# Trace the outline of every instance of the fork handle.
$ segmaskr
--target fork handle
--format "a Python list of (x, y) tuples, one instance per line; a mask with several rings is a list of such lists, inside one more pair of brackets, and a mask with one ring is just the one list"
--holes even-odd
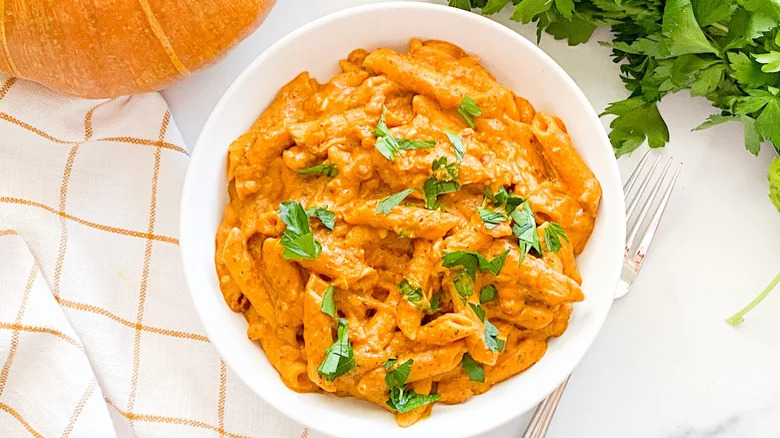
[(569, 380), (568, 376), (558, 388), (557, 388), (540, 403), (535, 412), (522, 437), (523, 438), (544, 438), (546, 434), (565, 388)]

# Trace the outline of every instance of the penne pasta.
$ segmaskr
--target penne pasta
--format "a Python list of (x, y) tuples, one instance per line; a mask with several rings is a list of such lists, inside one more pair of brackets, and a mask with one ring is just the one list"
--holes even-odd
[(532, 104), (498, 81), (472, 56), (450, 42), (411, 40), (407, 54), (384, 48), (369, 52), (359, 48), (337, 63), (341, 71), (323, 84), (303, 72), (287, 84), (249, 130), (228, 146), (227, 179), (229, 201), (216, 234), (215, 266), (224, 299), (232, 311), (242, 312), (248, 323), (247, 336), (258, 343), (286, 386), (297, 392), (318, 392), (363, 399), (395, 414), (397, 424), (404, 428), (431, 415), (434, 403), (462, 403), (535, 364), (545, 354), (548, 339), (565, 333), (574, 303), (584, 299), (575, 255), (582, 251), (594, 227), (601, 194), (599, 183), (577, 152), (561, 120), (535, 110)]

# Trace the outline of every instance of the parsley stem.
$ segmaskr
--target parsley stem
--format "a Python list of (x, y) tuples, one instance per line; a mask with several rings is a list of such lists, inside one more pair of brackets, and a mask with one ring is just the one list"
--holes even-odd
[(764, 299), (780, 282), (780, 271), (764, 290), (757, 296), (745, 307), (726, 320), (726, 322), (734, 326), (741, 324), (744, 320), (744, 316)]
[(725, 25), (715, 22), (717, 23), (712, 23), (709, 25), (720, 30), (725, 33), (728, 33), (729, 29)]

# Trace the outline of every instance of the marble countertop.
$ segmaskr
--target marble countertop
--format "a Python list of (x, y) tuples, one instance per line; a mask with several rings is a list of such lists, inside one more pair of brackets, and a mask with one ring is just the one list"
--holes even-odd
[[(768, 200), (767, 167), (774, 153), (767, 143), (757, 158), (744, 151), (741, 126), (729, 123), (704, 131), (690, 131), (713, 111), (706, 100), (681, 93), (665, 99), (659, 107), (670, 128), (671, 142), (658, 152), (684, 162), (682, 173), (644, 267), (630, 295), (615, 302), (605, 326), (572, 377), (549, 432), (549, 438), (627, 438), (780, 437), (780, 291), (776, 291), (746, 317), (746, 322), (734, 329), (723, 320), (751, 300), (780, 269), (780, 215)], [(203, 123), (222, 93), (245, 66), (276, 40), (302, 24), (333, 11), (372, 1), (366, 0), (281, 0), (263, 25), (219, 63), (184, 80), (163, 92), (186, 142), (193, 146)], [(618, 67), (609, 59), (609, 50), (594, 41), (608, 39), (608, 33), (600, 33), (590, 43), (572, 48), (545, 35), (540, 45), (575, 79), (597, 111), (627, 94), (618, 77)], [(530, 413), (492, 432), (483, 438), (519, 438)], [(506, 13), (495, 18), (534, 41), (534, 28), (509, 21)], [(640, 152), (618, 160), (625, 178), (641, 156)]]

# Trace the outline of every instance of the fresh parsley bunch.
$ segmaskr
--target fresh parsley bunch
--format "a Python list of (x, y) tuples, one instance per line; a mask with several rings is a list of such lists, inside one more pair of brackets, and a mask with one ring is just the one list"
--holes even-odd
[[(621, 77), (630, 93), (627, 99), (610, 104), (602, 115), (614, 115), (609, 136), (617, 156), (633, 151), (646, 140), (650, 147), (663, 147), (669, 140), (669, 130), (656, 105), (667, 94), (688, 90), (692, 96), (704, 96), (719, 110), (695, 129), (703, 129), (722, 123), (734, 121), (743, 124), (745, 148), (756, 156), (763, 141), (769, 141), (780, 152), (780, 0), (511, 0), (514, 10), (510, 19), (524, 23), (536, 22), (538, 38), (544, 32), (575, 45), (588, 41), (598, 27), (609, 27), (613, 35), (612, 41), (601, 43), (612, 47), (614, 62), (620, 62)], [(494, 14), (508, 5), (510, 0), (450, 0), (449, 5), (469, 10), (479, 8), (483, 14)], [(770, 176), (770, 199), (780, 211), (780, 178)], [(772, 168), (780, 167), (780, 159), (775, 159)]]

